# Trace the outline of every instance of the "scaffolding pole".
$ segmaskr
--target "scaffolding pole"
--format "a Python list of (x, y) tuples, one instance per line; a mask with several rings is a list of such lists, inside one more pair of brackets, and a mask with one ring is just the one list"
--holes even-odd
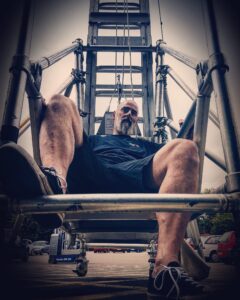
[[(224, 194), (143, 194), (139, 193), (137, 194), (89, 194), (55, 195), (43, 196), (30, 199), (21, 199), (13, 200), (12, 204), (16, 209), (20, 209), (22, 213), (46, 213), (57, 212), (76, 213), (89, 211), (94, 212), (99, 212), (110, 211), (114, 212), (119, 211), (140, 212), (147, 211), (158, 212), (162, 211), (181, 212), (224, 212), (239, 211), (240, 205), (240, 193)], [(5, 199), (2, 195), (2, 201)]]

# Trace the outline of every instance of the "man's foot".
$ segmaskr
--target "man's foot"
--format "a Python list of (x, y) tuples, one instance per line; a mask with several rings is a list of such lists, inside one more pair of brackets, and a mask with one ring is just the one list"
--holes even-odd
[[(21, 197), (33, 197), (43, 195), (57, 194), (62, 193), (59, 183), (59, 179), (56, 174), (55, 176), (53, 171), (51, 172), (45, 168), (41, 170), (37, 164), (29, 154), (20, 146), (11, 142), (0, 147), (0, 180), (7, 195)], [(45, 215), (37, 215), (36, 218), (39, 222), (47, 226), (55, 228), (61, 226), (63, 218), (60, 214), (47, 214)]]
[(179, 299), (180, 296), (187, 295), (199, 294), (203, 291), (203, 287), (196, 282), (180, 267), (178, 263), (173, 262), (165, 266), (163, 264), (161, 269), (155, 278), (149, 277), (148, 290), (147, 294), (149, 299)]

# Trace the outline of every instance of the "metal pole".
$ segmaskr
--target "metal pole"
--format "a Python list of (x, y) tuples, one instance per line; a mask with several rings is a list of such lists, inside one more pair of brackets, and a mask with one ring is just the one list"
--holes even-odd
[(178, 60), (191, 68), (195, 70), (197, 66), (198, 62), (199, 61), (195, 58), (189, 56), (183, 53), (165, 45), (162, 43), (161, 42), (160, 47), (165, 53), (167, 53)]
[[(156, 63), (156, 75), (155, 102), (155, 114), (156, 112), (155, 119), (157, 124), (160, 118), (164, 116), (164, 106), (163, 89), (163, 85), (162, 68), (164, 64), (164, 53), (160, 48), (160, 44), (163, 42), (161, 40), (157, 41)], [(158, 143), (162, 143), (162, 139), (159, 133), (159, 126), (155, 124), (156, 128), (155, 132), (156, 132), (155, 138), (156, 138)]]
[[(166, 74), (163, 82), (163, 95), (164, 103), (166, 111), (167, 118), (172, 120), (173, 118), (172, 111), (168, 95), (167, 86), (167, 79)], [(172, 139), (176, 138), (176, 134), (174, 130), (170, 129), (171, 137)]]
[[(198, 147), (200, 165), (199, 163), (198, 190), (199, 194), (201, 192), (202, 176), (203, 171), (203, 167), (205, 148), (207, 128), (209, 108), (210, 98), (209, 96), (198, 95), (196, 103), (196, 109), (194, 127), (194, 132), (193, 139), (196, 143)], [(199, 254), (202, 257), (204, 257), (201, 244), (200, 234), (197, 222), (198, 221), (194, 220), (189, 223), (188, 228), (188, 232), (191, 236)]]
[(76, 72), (76, 76), (80, 77), (78, 78), (77, 78), (76, 82), (77, 100), (77, 105), (79, 110), (83, 110), (84, 106), (84, 94), (83, 69), (83, 63), (84, 57), (83, 59), (82, 45), (83, 41), (79, 39), (78, 41), (80, 46), (75, 52), (76, 58), (75, 62)]
[(163, 116), (163, 83), (160, 69), (164, 62), (164, 60), (163, 53), (159, 54), (160, 53), (155, 54), (157, 55), (156, 62), (157, 60), (156, 73), (156, 94), (155, 98), (156, 112), (156, 117)]
[(227, 87), (224, 75), (226, 68), (223, 57), (221, 53), (214, 11), (212, 0), (204, 0), (204, 11), (206, 16), (205, 20), (207, 29), (209, 53), (210, 55), (209, 60), (211, 71), (212, 82), (216, 98), (216, 102), (220, 124), (220, 129), (222, 141), (225, 160), (228, 174), (226, 178), (227, 184), (227, 190), (231, 192), (240, 190), (240, 154), (237, 142), (237, 136), (233, 121), (233, 115), (230, 108), (230, 101), (227, 89)]
[(56, 94), (60, 94), (64, 92), (68, 87), (74, 84), (74, 76), (71, 74), (57, 89), (55, 93)]
[[(197, 96), (187, 85), (173, 70), (171, 67), (168, 67), (167, 71), (170, 76), (184, 92), (188, 95), (190, 99), (194, 101), (197, 97)], [(219, 122), (218, 118), (214, 113), (214, 112), (210, 110), (209, 113), (209, 118), (219, 129)]]
[(39, 143), (39, 135), (41, 123), (41, 119), (43, 106), (43, 100), (41, 95), (40, 94), (35, 96), (28, 95), (29, 105), (31, 129), (32, 136), (33, 154), (35, 160), (40, 166), (41, 164), (40, 152)]
[(30, 62), (34, 65), (38, 65), (41, 66), (42, 70), (43, 70), (49, 67), (69, 54), (73, 52), (79, 48), (79, 42), (80, 41), (76, 40), (69, 46), (53, 54), (46, 57), (43, 57), (38, 60), (37, 60)]
[(181, 212), (187, 211), (196, 212), (211, 212), (209, 211), (221, 212), (240, 211), (240, 193), (234, 193), (230, 194), (100, 194), (61, 195), (41, 196), (30, 199), (16, 199), (14, 206), (14, 200), (12, 204), (18, 211), (19, 209), (24, 213), (48, 213), (61, 211), (65, 211), (69, 213), (102, 212), (114, 212), (118, 211), (125, 212), (145, 212), (149, 211), (156, 212), (162, 211)]
[(200, 162), (199, 173), (198, 192), (202, 191), (201, 190), (202, 179), (203, 167), (205, 148), (206, 140), (207, 128), (208, 120), (208, 116), (210, 100), (210, 96), (199, 95), (197, 98), (196, 113), (194, 125), (194, 130), (193, 139), (196, 144), (197, 144), (198, 148), (199, 158)]
[(28, 59), (30, 52), (30, 40), (33, 22), (33, 17), (30, 0), (26, 0), (24, 6), (23, 10), (22, 21), (20, 29), (20, 33), (17, 46), (16, 54), (13, 59), (11, 70), (11, 75), (10, 79), (5, 111), (4, 114), (1, 132), (1, 139), (4, 141), (10, 141), (17, 142), (18, 138), (21, 117), (25, 91), (27, 79), (27, 73), (29, 70), (30, 64)]
[[(218, 166), (224, 171), (226, 172), (226, 167), (224, 161), (219, 157), (218, 157), (208, 149), (205, 149), (205, 154), (207, 158), (208, 158)], [(177, 126), (173, 121), (168, 119), (166, 123), (166, 125), (170, 127), (175, 133), (178, 133), (179, 131)]]
[(197, 96), (196, 95), (191, 89), (180, 77), (171, 67), (168, 67), (167, 71), (170, 76), (177, 84), (186, 94), (187, 95), (188, 95), (191, 100), (195, 100)]
[[(80, 88), (80, 82), (78, 81), (76, 81), (76, 89), (77, 105), (78, 109), (82, 109), (81, 96), (83, 96), (79, 93), (81, 93)], [(81, 61), (81, 56), (80, 51), (76, 50), (78, 51), (75, 51), (75, 67), (76, 72), (80, 71), (81, 65), (82, 64)]]
[(196, 107), (196, 100), (194, 100), (186, 117), (185, 118), (184, 122), (181, 127), (178, 133), (177, 138), (187, 138), (187, 136), (192, 127), (194, 123)]

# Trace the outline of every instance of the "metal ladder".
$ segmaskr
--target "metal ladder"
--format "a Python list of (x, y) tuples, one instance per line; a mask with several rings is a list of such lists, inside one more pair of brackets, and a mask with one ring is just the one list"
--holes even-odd
[[(141, 84), (124, 84), (120, 87), (122, 95), (128, 98), (132, 97), (142, 99), (142, 106), (143, 116), (140, 120), (143, 124), (143, 130), (144, 136), (148, 137), (152, 136), (152, 127), (154, 116), (154, 110), (152, 64), (152, 47), (150, 23), (149, 1), (145, 0), (140, 0), (139, 3), (125, 1), (117, 2), (104, 2), (96, 0), (91, 0), (90, 5), (88, 35), (88, 39), (86, 48), (87, 52), (87, 56), (86, 60), (87, 64), (86, 87), (84, 110), (91, 113), (85, 120), (85, 129), (89, 135), (96, 133), (95, 124), (101, 122), (103, 118), (95, 116), (95, 109), (97, 104), (101, 101), (103, 97), (110, 99), (110, 96), (119, 97), (119, 93), (115, 93), (116, 84), (99, 84), (97, 81), (98, 76), (110, 74), (114, 77), (114, 73), (119, 74), (127, 73), (131, 75), (140, 74), (141, 78)], [(104, 65), (98, 64), (98, 55), (102, 53), (106, 54), (110, 53), (123, 52), (130, 55), (129, 51), (140, 54), (140, 65)], [(127, 36), (128, 28), (131, 33), (133, 30), (138, 32), (140, 36)], [(116, 32), (115, 36), (111, 36), (107, 35), (110, 30)], [(122, 34), (117, 35), (120, 29)], [(100, 132), (106, 131), (105, 128)]]
[[(13, 207), (16, 211), (24, 213), (46, 213), (50, 211), (68, 213), (68, 221), (76, 221), (77, 226), (82, 224), (77, 220), (93, 216), (93, 211), (87, 213), (83, 210), (92, 210), (91, 204), (95, 204), (94, 213), (103, 215), (113, 218), (113, 210), (117, 215), (122, 212), (129, 211), (125, 215), (125, 220), (152, 220), (149, 214), (158, 211), (194, 211), (198, 212), (209, 211), (229, 211), (239, 213), (240, 170), (239, 153), (237, 146), (236, 132), (233, 125), (233, 119), (229, 107), (228, 96), (224, 79), (225, 65), (219, 49), (217, 37), (213, 34), (211, 45), (213, 54), (209, 60), (209, 69), (207, 73), (202, 72), (203, 65), (199, 65), (199, 79), (202, 93), (209, 95), (213, 88), (221, 95), (217, 103), (220, 113), (219, 117), (220, 129), (228, 143), (224, 144), (227, 175), (226, 180), (226, 189), (221, 191), (221, 194), (197, 195), (187, 195), (183, 194), (175, 195), (146, 194), (140, 195), (102, 195), (101, 199), (96, 195), (60, 195), (38, 197), (37, 199), (23, 199), (19, 202), (11, 199)], [(88, 84), (86, 88), (86, 99), (84, 109), (92, 114), (86, 118), (85, 128), (89, 134), (94, 133), (94, 128), (97, 120), (95, 116), (96, 94), (104, 96), (112, 93), (113, 86), (109, 85), (102, 87), (97, 85), (95, 74), (112, 69), (97, 65), (97, 53), (101, 51), (128, 51), (128, 46), (121, 46), (120, 41), (118, 46), (108, 45), (109, 41), (113, 41), (113, 37), (100, 37), (97, 33), (98, 27), (122, 25), (122, 15), (114, 18), (109, 15), (109, 20), (104, 12), (95, 11), (99, 8), (95, 1), (91, 1), (90, 22), (91, 33), (89, 37), (91, 42), (84, 47), (79, 40), (67, 48), (49, 57), (45, 57), (34, 63), (28, 59), (30, 46), (28, 36), (31, 27), (27, 21), (31, 11), (26, 9), (16, 56), (12, 68), (12, 76), (1, 133), (1, 138), (3, 143), (10, 141), (17, 142), (18, 138), (22, 104), (25, 89), (30, 99), (30, 109), (32, 129), (35, 151), (35, 157), (37, 161), (37, 137), (39, 122), (39, 114), (42, 106), (41, 97), (38, 87), (38, 73), (56, 62), (71, 52), (75, 52), (77, 59), (77, 66), (82, 72), (78, 52), (87, 51), (87, 72)], [(149, 18), (147, 1), (140, 1), (140, 7), (135, 4), (133, 8), (143, 9), (142, 13), (133, 13), (132, 19), (129, 15), (129, 24), (141, 24), (141, 39), (146, 37), (144, 44), (136, 44), (131, 46), (131, 51), (140, 52), (142, 64), (137, 70), (142, 73), (143, 84), (150, 79), (150, 85), (142, 85), (144, 132), (144, 136), (150, 136), (153, 118), (152, 114), (154, 110), (153, 105), (151, 74), (152, 60), (151, 53), (157, 49), (151, 46), (149, 38)], [(196, 110), (198, 130), (198, 138), (206, 128), (199, 128), (201, 117), (208, 115), (208, 107), (204, 107), (204, 98), (199, 95), (192, 110), (186, 123), (193, 123), (193, 110)], [(75, 79), (66, 84), (65, 94), (68, 94)], [(210, 4), (209, 10), (210, 14), (209, 20), (214, 20), (213, 10)], [(160, 44), (160, 49), (171, 53), (171, 49)], [(110, 4), (101, 3), (100, 8), (110, 9)], [(216, 31), (214, 21), (211, 26)], [(2, 201), (7, 197), (1, 195)], [(201, 148), (201, 156), (205, 150)], [(119, 205), (113, 205), (117, 201)], [(105, 89), (111, 91), (107, 93)]]

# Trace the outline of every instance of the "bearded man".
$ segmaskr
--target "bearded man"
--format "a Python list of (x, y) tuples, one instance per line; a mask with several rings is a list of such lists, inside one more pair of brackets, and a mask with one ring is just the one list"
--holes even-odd
[[(76, 106), (70, 99), (60, 95), (54, 95), (49, 101), (45, 109), (40, 132), (40, 151), (42, 166), (37, 165), (24, 149), (12, 143), (2, 146), (0, 150), (0, 162), (2, 166), (0, 177), (3, 182), (8, 194), (20, 196), (34, 196), (46, 194), (75, 193), (196, 193), (198, 188), (198, 180), (199, 160), (197, 146), (193, 141), (182, 139), (176, 139), (166, 144), (159, 144), (144, 140), (131, 137), (138, 122), (138, 106), (136, 102), (131, 100), (126, 100), (119, 104), (114, 114), (114, 127), (112, 135), (104, 136), (88, 136), (84, 133), (82, 120)], [(149, 279), (148, 292), (149, 297), (154, 298), (166, 297), (170, 298), (176, 298), (180, 295), (200, 292), (203, 288), (188, 276), (180, 266), (179, 257), (180, 246), (184, 237), (187, 224), (190, 219), (190, 213), (166, 213), (162, 212), (155, 215), (159, 225), (158, 246), (154, 269)], [(55, 227), (62, 225), (60, 215), (51, 215)]]

